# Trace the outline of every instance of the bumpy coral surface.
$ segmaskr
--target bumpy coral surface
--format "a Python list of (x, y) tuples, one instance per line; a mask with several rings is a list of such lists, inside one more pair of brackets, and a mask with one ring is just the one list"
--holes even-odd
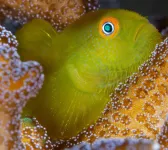
[(29, 150), (36, 150), (43, 149), (52, 150), (54, 148), (49, 137), (48, 136), (47, 132), (45, 128), (39, 124), (39, 122), (35, 119), (37, 118), (25, 118), (21, 119), (21, 124), (22, 138), (22, 142), (23, 144), (25, 149), (27, 150), (31, 149)]
[(98, 1), (96, 0), (30, 0), (4, 0), (0, 0), (0, 12), (4, 15), (10, 18), (13, 18), (21, 21), (24, 23), (33, 18), (41, 18), (49, 21), (57, 30), (58, 31), (62, 30), (62, 29), (72, 22), (77, 19), (88, 11), (96, 10), (98, 7)]
[(35, 62), (36, 61), (23, 62), (21, 61), (16, 49), (18, 44), (15, 37), (8, 31), (4, 28), (0, 26), (0, 148), (1, 150), (6, 149), (11, 149), (9, 150), (16, 149), (23, 149), (23, 145), (21, 144), (20, 127), (20, 116), (22, 109), (25, 105), (28, 99), (32, 97), (37, 96), (36, 95), (41, 87), (44, 79), (44, 75), (42, 73), (42, 68), (39, 63)]
[(117, 138), (115, 139), (111, 138), (113, 139), (108, 138), (110, 139), (99, 139), (97, 140), (92, 144), (85, 142), (82, 143), (69, 149), (65, 149), (68, 150), (100, 150), (133, 150), (159, 150), (160, 147), (158, 143), (155, 143), (149, 140), (145, 139), (117, 139)]
[[(114, 93), (110, 96), (111, 100), (107, 105), (98, 121), (87, 129), (83, 131), (75, 137), (73, 137), (67, 141), (57, 141), (56, 144), (58, 148), (60, 145), (69, 146), (69, 147), (82, 141), (86, 141), (92, 143), (97, 139), (102, 137), (107, 138), (113, 137), (118, 138), (132, 137), (137, 138), (144, 138), (158, 140), (162, 147), (167, 147), (167, 123), (163, 124), (166, 118), (168, 103), (168, 70), (167, 72), (168, 64), (167, 60), (168, 58), (168, 38), (158, 46), (157, 44), (155, 51), (153, 51), (151, 57), (143, 64), (139, 68), (139, 72), (130, 77), (125, 83), (119, 85), (116, 89)], [(160, 129), (164, 124), (163, 130)]]
[(163, 150), (168, 148), (168, 118), (166, 118), (166, 119), (162, 128), (161, 127), (161, 132), (157, 135), (157, 139), (158, 143), (162, 146), (161, 147)]

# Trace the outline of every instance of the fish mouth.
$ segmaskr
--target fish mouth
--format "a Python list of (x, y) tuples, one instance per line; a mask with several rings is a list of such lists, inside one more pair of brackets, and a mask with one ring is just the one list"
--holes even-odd
[(138, 36), (142, 29), (144, 28), (145, 24), (141, 24), (138, 28), (136, 32), (134, 38), (134, 40), (135, 42), (138, 38)]

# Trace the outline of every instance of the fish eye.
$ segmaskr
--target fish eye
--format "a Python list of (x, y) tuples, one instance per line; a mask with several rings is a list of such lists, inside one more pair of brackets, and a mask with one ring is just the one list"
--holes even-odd
[(103, 33), (106, 35), (110, 35), (114, 32), (114, 28), (115, 29), (113, 24), (111, 22), (107, 22), (103, 24), (102, 29)]
[(119, 22), (117, 18), (111, 17), (104, 17), (106, 18), (102, 18), (99, 23), (98, 29), (99, 31), (99, 35), (100, 33), (101, 37), (109, 39), (110, 38), (114, 38), (119, 32), (119, 28), (120, 30), (119, 26)]

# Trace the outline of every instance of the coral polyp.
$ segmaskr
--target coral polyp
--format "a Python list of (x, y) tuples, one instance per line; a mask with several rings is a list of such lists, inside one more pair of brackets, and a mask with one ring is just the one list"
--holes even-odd
[(42, 86), (44, 78), (43, 70), (41, 66), (38, 62), (33, 61), (25, 62), (21, 62), (19, 54), (18, 56), (17, 49), (18, 43), (15, 37), (11, 32), (7, 31), (4, 27), (0, 26), (0, 140), (0, 149), (16, 149), (20, 150), (24, 149), (21, 142), (20, 121), (21, 113), (22, 109), (30, 98), (36, 96), (39, 90)]
[(97, 140), (92, 144), (86, 142), (82, 142), (82, 143), (71, 148), (65, 150), (79, 150), (83, 149), (90, 150), (128, 150), (132, 149), (139, 150), (159, 150), (160, 147), (158, 143), (154, 142), (150, 141), (152, 140), (142, 139), (138, 139), (128, 138), (124, 139), (116, 138), (116, 139), (111, 138), (107, 139), (101, 138)]
[(87, 12), (89, 11), (93, 11), (98, 9), (98, 1), (96, 0), (46, 0), (18, 0), (4, 0), (0, 0), (0, 4), (1, 4), (0, 8), (0, 12), (5, 16), (11, 18), (21, 21), (23, 23), (25, 23), (34, 18), (39, 18), (44, 19), (50, 22), (57, 30), (58, 31), (60, 31), (73, 22), (78, 19)]
[[(45, 79), (43, 87), (37, 97), (32, 100), (30, 100), (24, 110), (24, 116), (34, 116), (43, 126), (47, 128), (48, 134), (55, 139), (67, 139), (78, 134), (83, 128), (88, 126), (96, 121), (100, 115), (109, 99), (109, 96), (119, 82), (123, 81), (134, 72), (138, 70), (138, 66), (147, 59), (157, 43), (161, 41), (161, 35), (145, 18), (134, 12), (123, 10), (100, 10), (100, 11), (88, 13), (60, 33), (56, 33), (50, 24), (44, 20), (36, 19), (23, 26), (16, 34), (17, 39), (19, 42), (18, 52), (23, 60), (36, 60), (44, 67)], [(110, 27), (114, 27), (114, 32), (107, 34), (104, 32), (100, 32), (107, 21), (110, 22)], [(123, 122), (127, 119), (129, 125), (129, 117), (125, 115), (126, 116), (122, 116)], [(130, 27), (132, 31), (127, 34)], [(37, 111), (40, 103), (40, 110)], [(124, 12), (125, 17), (121, 17)], [(132, 23), (136, 21), (136, 25)]]
[(22, 142), (24, 146), (24, 147), (26, 150), (30, 149), (33, 150), (44, 149), (51, 150), (55, 147), (54, 146), (51, 141), (47, 134), (47, 132), (45, 128), (39, 124), (39, 122), (35, 119), (37, 118), (22, 118), (21, 120)]

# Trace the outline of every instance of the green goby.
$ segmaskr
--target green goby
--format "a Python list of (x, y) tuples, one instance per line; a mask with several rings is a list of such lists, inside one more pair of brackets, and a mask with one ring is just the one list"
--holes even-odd
[(45, 80), (43, 86), (37, 97), (29, 101), (23, 112), (23, 116), (35, 116), (43, 126), (46, 127), (50, 136), (56, 139), (65, 139), (76, 135), (85, 127), (95, 122), (98, 118), (109, 100), (110, 93), (112, 93), (119, 82), (123, 82), (127, 77), (138, 70), (138, 66), (146, 60), (154, 49), (156, 44), (161, 41), (161, 35), (154, 26), (149, 23), (147, 19), (134, 12), (125, 10), (116, 9), (112, 10), (101, 10), (88, 13), (68, 27), (61, 33), (57, 33), (48, 22), (38, 19), (33, 20), (24, 26), (15, 34), (19, 43), (18, 51), (22, 60), (34, 60), (39, 62), (44, 68)]

